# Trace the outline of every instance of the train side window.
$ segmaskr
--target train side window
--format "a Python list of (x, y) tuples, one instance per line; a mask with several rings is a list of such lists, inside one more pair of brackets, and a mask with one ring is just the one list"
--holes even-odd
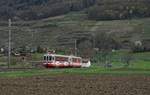
[(55, 61), (55, 57), (52, 57), (52, 60)]
[(68, 61), (68, 58), (66, 57), (57, 56), (55, 60), (58, 61), (64, 61), (62, 62)]
[(81, 61), (81, 59), (76, 60), (80, 63)]
[(78, 62), (78, 59), (77, 58), (73, 58), (73, 62)]
[(69, 58), (68, 61), (72, 63), (72, 58)]

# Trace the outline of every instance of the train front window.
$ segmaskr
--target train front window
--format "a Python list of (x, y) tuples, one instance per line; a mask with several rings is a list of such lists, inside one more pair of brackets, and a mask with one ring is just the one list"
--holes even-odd
[(52, 59), (53, 61), (52, 56), (44, 56), (44, 60), (47, 61), (52, 61)]
[(46, 60), (49, 61), (49, 57), (48, 55)]
[(47, 60), (47, 58), (48, 57), (44, 56), (44, 60)]
[(49, 61), (52, 61), (52, 56), (49, 56)]

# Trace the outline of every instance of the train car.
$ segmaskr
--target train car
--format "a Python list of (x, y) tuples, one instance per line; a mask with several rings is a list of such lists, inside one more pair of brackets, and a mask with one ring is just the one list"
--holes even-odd
[(86, 67), (90, 67), (91, 63), (89, 62), (91, 61), (83, 62), (81, 57), (73, 56), (60, 55), (56, 54), (45, 54), (44, 57), (44, 64), (43, 62), (44, 67), (49, 68), (72, 68), (70, 67), (75, 68)]

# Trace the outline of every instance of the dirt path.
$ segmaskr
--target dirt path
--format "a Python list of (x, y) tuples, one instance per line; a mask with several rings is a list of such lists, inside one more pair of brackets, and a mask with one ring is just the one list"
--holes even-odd
[(42, 77), (42, 76), (27, 78), (0, 78), (0, 95), (150, 95), (150, 77), (138, 76), (122, 77), (106, 76), (78, 76), (66, 75), (64, 76), (58, 76)]
[(94, 32), (95, 31), (100, 27), (98, 26), (104, 24), (100, 21), (98, 22), (92, 27), (90, 31)]

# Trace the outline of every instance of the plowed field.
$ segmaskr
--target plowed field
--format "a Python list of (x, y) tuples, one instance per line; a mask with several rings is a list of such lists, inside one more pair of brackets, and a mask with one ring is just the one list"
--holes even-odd
[(71, 75), (58, 75), (56, 76), (38, 76), (34, 77), (18, 78), (0, 78), (0, 95), (150, 95), (150, 77), (148, 76), (100, 76), (102, 75), (94, 76), (96, 75), (91, 76)]

